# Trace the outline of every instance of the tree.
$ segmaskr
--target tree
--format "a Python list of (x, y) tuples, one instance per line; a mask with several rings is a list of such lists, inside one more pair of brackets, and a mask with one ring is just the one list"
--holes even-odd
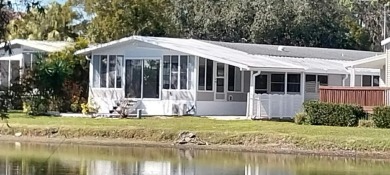
[[(382, 49), (380, 43), (384, 38), (383, 34), (384, 24), (384, 6), (389, 4), (390, 0), (374, 0), (370, 1), (364, 0), (339, 0), (343, 5), (348, 8), (353, 17), (354, 22), (358, 24), (357, 27), (363, 29), (369, 35), (368, 39), (370, 43), (370, 50), (381, 51)], [(387, 27), (386, 33), (389, 33), (389, 28)], [(386, 36), (389, 37), (389, 35)]]
[(85, 11), (89, 14), (93, 16), (88, 28), (88, 33), (87, 35), (91, 41), (99, 43), (113, 40), (132, 35), (166, 36), (170, 34), (172, 27), (169, 20), (165, 16), (165, 10), (170, 7), (166, 0), (114, 0), (110, 1), (104, 0), (85, 0), (81, 2), (84, 6)]
[(25, 0), (17, 1), (20, 3), (12, 3), (11, 1), (1, 0), (0, 1), (0, 42), (2, 43), (6, 41), (7, 39), (7, 35), (9, 34), (9, 30), (8, 26), (11, 20), (20, 17), (21, 12), (15, 12), (14, 9), (20, 7), (26, 9), (26, 13), (29, 13), (31, 9), (35, 9), (40, 13), (44, 13), (44, 9), (43, 6), (41, 6), (39, 1)]
[(9, 27), (10, 35), (9, 39), (18, 38), (30, 39), (39, 40), (74, 40), (78, 36), (75, 31), (73, 27), (73, 22), (81, 18), (81, 15), (72, 10), (71, 4), (67, 1), (64, 5), (54, 2), (44, 8), (44, 13), (40, 13), (37, 9), (32, 9), (30, 13), (23, 14), (20, 18), (15, 19), (10, 22)]

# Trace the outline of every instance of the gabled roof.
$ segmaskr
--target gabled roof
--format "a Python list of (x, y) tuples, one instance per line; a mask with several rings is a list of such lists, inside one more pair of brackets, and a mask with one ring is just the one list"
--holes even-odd
[(352, 61), (374, 56), (376, 55), (383, 54), (382, 52), (360, 51), (356, 50), (336, 49), (325, 48), (309, 47), (287, 46), (261, 44), (243, 43), (217, 42), (219, 41), (203, 41), (205, 42), (225, 47), (242, 51), (250, 54), (259, 55), (264, 55), (286, 57), (311, 58), (315, 58), (333, 60), (341, 60)]
[[(60, 51), (66, 48), (67, 47), (72, 46), (73, 44), (72, 42), (58, 41), (47, 41), (31, 40), (19, 39), (15, 39), (10, 41), (11, 45), (15, 45), (17, 44), (25, 46), (38, 50), (48, 52), (55, 52)], [(2, 48), (4, 47), (4, 43), (3, 42), (0, 46)]]
[(76, 54), (89, 54), (93, 51), (103, 48), (109, 47), (128, 42), (137, 41), (155, 45), (160, 47), (177, 51), (206, 58), (223, 63), (231, 65), (247, 70), (275, 70), (304, 71), (303, 67), (287, 63), (282, 62), (265, 57), (252, 55), (241, 51), (208, 43), (193, 39), (182, 39), (176, 38), (156, 37), (132, 36), (118, 40), (77, 51)]

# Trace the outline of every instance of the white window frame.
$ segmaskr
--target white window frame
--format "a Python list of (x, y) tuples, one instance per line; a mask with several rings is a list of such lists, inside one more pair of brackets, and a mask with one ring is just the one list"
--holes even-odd
[[(216, 70), (214, 70), (214, 65), (218, 62), (216, 62), (213, 60), (202, 57), (198, 57), (197, 62), (197, 66), (196, 79), (197, 77), (196, 86), (196, 90), (199, 92), (214, 92), (215, 88), (215, 75), (214, 75)], [(199, 65), (200, 59), (204, 59), (205, 61), (205, 68), (204, 83), (204, 89), (199, 89), (199, 77), (200, 67), (199, 69), (200, 63)], [(211, 60), (213, 62), (212, 75), (211, 73), (212, 79), (211, 86), (212, 86), (211, 90), (207, 90), (207, 60)]]
[[(162, 56), (160, 64), (161, 72), (161, 82), (163, 83), (164, 81), (164, 74), (163, 76), (164, 70), (163, 71), (164, 67), (163, 66), (164, 62), (164, 58), (165, 56), (169, 56), (170, 61), (169, 64), (169, 82), (171, 82), (172, 78), (172, 56), (178, 56), (178, 77), (177, 88), (172, 90), (170, 85), (169, 88), (164, 88), (163, 84), (162, 83), (161, 85), (161, 89), (167, 91), (173, 90), (178, 91), (187, 91), (191, 90), (189, 79), (192, 78), (189, 76), (190, 68), (189, 70), (190, 60), (190, 56), (192, 55), (176, 54), (167, 54)], [(187, 78), (186, 85), (187, 83), (186, 89), (181, 89), (181, 69), (182, 69), (180, 65), (181, 63), (181, 59), (179, 59), (183, 56), (186, 56), (187, 58), (187, 70), (186, 74)]]
[[(360, 84), (361, 82), (361, 87), (379, 87), (379, 83), (378, 86), (374, 86), (374, 77), (379, 77), (379, 81), (380, 80), (380, 76), (378, 75), (361, 75), (361, 80)], [(363, 86), (363, 77), (366, 76), (370, 76), (371, 80), (371, 82), (370, 86)]]
[[(287, 84), (286, 87), (285, 92), (288, 94), (300, 94), (302, 91), (301, 86), (302, 88), (302, 78), (301, 73), (288, 73), (285, 75), (287, 80), (286, 83)], [(288, 90), (288, 86), (289, 84), (298, 85), (299, 85), (299, 91), (297, 92), (289, 92)], [(299, 78), (299, 82), (297, 83), (298, 82), (293, 82), (289, 83), (288, 80), (288, 75), (297, 75)]]
[[(92, 60), (92, 65), (93, 67), (93, 62), (95, 58), (93, 57), (98, 56), (99, 56), (98, 67), (98, 82), (99, 82), (97, 87), (94, 87), (93, 84), (94, 69), (92, 66), (92, 78), (91, 76), (92, 82), (91, 87), (95, 89), (122, 89), (124, 86), (124, 65), (125, 59), (124, 55), (108, 54), (110, 55), (102, 54), (96, 54), (91, 56)], [(115, 74), (114, 87), (112, 88), (109, 87), (109, 66), (110, 56), (115, 56), (115, 70), (114, 68)], [(107, 63), (106, 70), (107, 68), (106, 81), (106, 87), (101, 87), (101, 56), (106, 56), (107, 58)], [(121, 67), (122, 73), (121, 78), (122, 80), (121, 87), (117, 87), (117, 79), (118, 73), (116, 68), (117, 66), (116, 61), (118, 57), (118, 56), (122, 57), (122, 63)]]
[[(125, 93), (125, 89), (126, 80), (125, 75), (126, 77), (126, 68), (125, 70), (127, 60), (141, 60), (141, 97), (139, 98), (133, 98), (123, 97), (128, 100), (130, 100), (128, 99), (134, 100), (153, 101), (162, 99), (162, 90), (164, 90), (162, 86), (162, 76), (163, 78), (162, 71), (163, 67), (162, 63), (163, 61), (163, 57), (124, 57), (122, 68), (124, 69), (122, 71), (123, 81), (122, 85), (123, 93)], [(143, 81), (144, 71), (144, 60), (158, 60), (160, 61), (159, 70), (159, 92), (159, 97), (157, 98), (145, 98), (143, 97), (144, 85)]]
[(227, 71), (226, 80), (227, 78), (226, 84), (226, 88), (228, 93), (242, 93), (244, 92), (243, 88), (244, 90), (244, 72), (239, 69), (238, 67), (234, 66), (233, 65), (234, 69), (234, 89), (237, 82), (235, 78), (236, 78), (236, 70), (241, 73), (241, 79), (240, 84), (241, 88), (240, 89), (242, 90), (238, 91), (234, 90), (235, 91), (229, 91), (229, 66), (233, 66), (232, 65), (224, 64), (226, 65), (225, 68)]
[[(307, 73), (306, 75), (305, 73), (305, 82), (304, 80), (305, 85), (305, 89), (302, 91), (305, 93), (319, 93), (319, 85), (320, 87), (319, 78), (317, 77), (322, 76), (326, 76), (327, 78), (327, 86), (329, 86), (329, 75), (323, 74), (313, 74)], [(306, 76), (309, 76), (307, 75), (311, 76), (315, 76), (315, 92), (306, 92), (306, 87), (307, 89), (306, 82), (307, 84), (306, 80), (307, 80)]]

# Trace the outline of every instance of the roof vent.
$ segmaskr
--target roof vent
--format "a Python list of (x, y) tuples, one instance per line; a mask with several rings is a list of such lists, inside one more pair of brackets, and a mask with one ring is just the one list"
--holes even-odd
[(278, 46), (278, 51), (284, 52), (285, 51), (285, 47), (283, 46)]

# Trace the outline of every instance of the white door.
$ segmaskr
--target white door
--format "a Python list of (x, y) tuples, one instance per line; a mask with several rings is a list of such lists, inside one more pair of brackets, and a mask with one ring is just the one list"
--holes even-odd
[(221, 63), (216, 63), (214, 67), (215, 73), (215, 101), (224, 101), (226, 100), (226, 96), (225, 85), (226, 87), (225, 80), (226, 71), (225, 68), (225, 64)]

